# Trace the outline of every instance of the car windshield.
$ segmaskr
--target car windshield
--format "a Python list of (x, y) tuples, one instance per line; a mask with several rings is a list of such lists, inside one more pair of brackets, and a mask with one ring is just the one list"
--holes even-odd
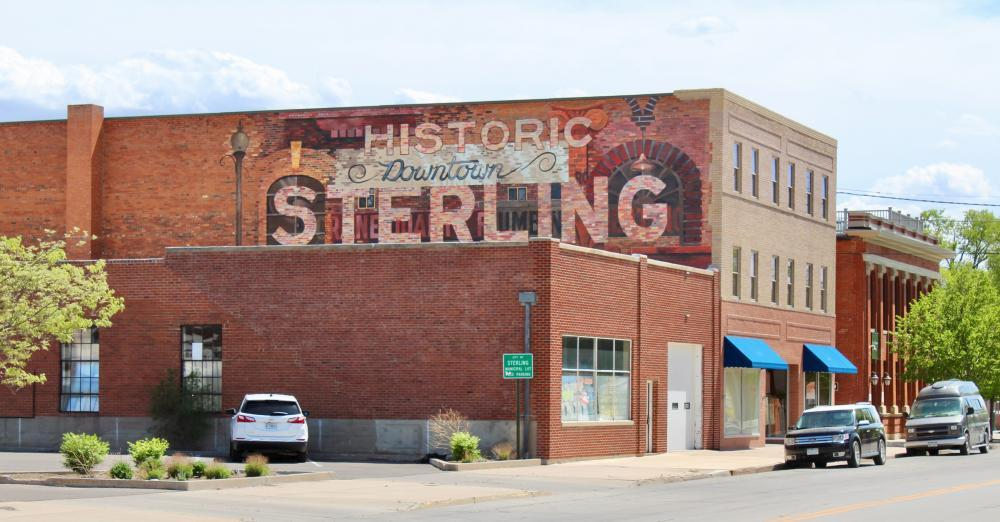
[(804, 412), (794, 427), (797, 429), (803, 429), (831, 427), (854, 426), (854, 420), (853, 412), (848, 410), (846, 411), (824, 411)]
[(911, 412), (910, 418), (914, 419), (921, 418), (955, 416), (961, 415), (961, 401), (957, 398), (946, 398), (944, 399), (925, 399), (916, 401)]
[(296, 415), (300, 413), (299, 408), (296, 403), (291, 401), (271, 400), (249, 400), (244, 403), (242, 410), (243, 413), (259, 415), (270, 415), (274, 416), (283, 415)]

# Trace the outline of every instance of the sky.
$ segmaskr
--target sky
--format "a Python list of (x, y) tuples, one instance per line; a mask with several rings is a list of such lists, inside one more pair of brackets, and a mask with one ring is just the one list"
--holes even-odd
[[(806, 2), (534, 1), (316, 1), (276, 2), (240, 1), (0, 2), (0, 121), (64, 118), (67, 104), (102, 104), (109, 116), (508, 99), (637, 94), (712, 87), (724, 87), (838, 140), (838, 190), (901, 197), (998, 205), (984, 208), (1000, 212), (1000, 9), (1000, 0), (919, 2), (869, 1)], [(879, 209), (889, 206), (912, 214), (927, 208), (946, 208), (955, 216), (972, 207), (839, 195), (836, 208)]]

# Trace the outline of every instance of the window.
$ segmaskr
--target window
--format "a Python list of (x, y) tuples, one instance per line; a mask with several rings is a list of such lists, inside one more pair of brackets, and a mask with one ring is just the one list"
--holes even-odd
[(740, 297), (741, 262), (741, 247), (734, 247), (733, 250), (732, 279), (732, 295), (737, 298)]
[(741, 170), (742, 162), (741, 156), (742, 152), (742, 147), (740, 142), (735, 142), (733, 148), (733, 177), (734, 189), (737, 193), (742, 191), (742, 179), (741, 181), (742, 174)]
[(61, 369), (60, 412), (99, 412), (99, 339), (98, 328), (76, 331), (70, 343), (61, 345)]
[(222, 402), (222, 325), (203, 325), (199, 326), (182, 326), (182, 356), (183, 386), (184, 390), (196, 396), (199, 407), (205, 411), (214, 412), (221, 411)]
[(725, 436), (729, 437), (740, 436), (759, 436), (760, 389), (760, 370), (751, 368), (732, 368), (726, 367), (724, 373), (724, 406)]
[(788, 208), (793, 209), (795, 208), (795, 163), (789, 163), (788, 168), (787, 190), (788, 204)]
[(772, 256), (771, 277), (771, 302), (777, 305), (779, 302), (779, 281), (778, 277), (779, 271), (779, 256)]
[(823, 219), (828, 219), (829, 201), (829, 176), (822, 176), (821, 199), (821, 215)]
[(805, 378), (804, 401), (805, 410), (816, 406), (833, 405), (833, 379), (831, 373), (821, 372), (805, 372)]
[(806, 308), (811, 310), (813, 307), (813, 263), (806, 263), (805, 284), (805, 290), (806, 294), (805, 299), (805, 304)]
[(551, 200), (561, 200), (561, 190), (562, 186), (561, 183), (550, 183), (550, 196)]
[(814, 215), (814, 172), (811, 170), (807, 170), (806, 175), (806, 210), (809, 215)]
[(823, 312), (828, 312), (827, 300), (828, 278), (828, 268), (824, 266), (825, 267), (821, 267), (820, 274), (820, 307)]
[(563, 422), (630, 420), (630, 340), (563, 337), (563, 354), (561, 400), (562, 418)]
[(369, 191), (369, 195), (365, 197), (358, 198), (357, 205), (357, 209), (376, 209), (376, 204), (375, 189), (370, 187)]
[(775, 205), (779, 205), (779, 183), (780, 161), (776, 156), (772, 161), (771, 183), (772, 187), (772, 201)]
[(756, 148), (752, 148), (751, 153), (751, 180), (752, 184), (751, 187), (752, 197), (759, 198), (759, 150)]
[(756, 302), (758, 298), (758, 260), (759, 256), (757, 251), (751, 251), (750, 262), (750, 298)]
[(526, 187), (508, 187), (508, 200), (513, 201), (522, 201), (526, 200)]
[(788, 306), (794, 306), (794, 268), (795, 264), (794, 260), (790, 259), (787, 262), (787, 276), (786, 289), (787, 297), (786, 301)]

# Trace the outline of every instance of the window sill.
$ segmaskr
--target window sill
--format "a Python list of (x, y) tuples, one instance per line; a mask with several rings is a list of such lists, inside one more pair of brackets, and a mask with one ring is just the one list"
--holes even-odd
[(605, 427), (620, 426), (633, 426), (635, 425), (634, 421), (628, 420), (623, 420), (621, 421), (576, 421), (562, 422), (562, 427), (567, 428)]

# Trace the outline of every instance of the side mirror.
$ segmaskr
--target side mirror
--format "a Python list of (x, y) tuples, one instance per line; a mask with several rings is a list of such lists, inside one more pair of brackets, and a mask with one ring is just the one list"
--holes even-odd
[(858, 421), (858, 426), (860, 427), (867, 426), (871, 424), (870, 421), (866, 420), (862, 420)]
[(231, 415), (235, 415), (237, 412), (235, 408), (230, 408), (224, 411), (228, 414)]
[(971, 407), (967, 407), (966, 412), (967, 415), (973, 415), (975, 412), (974, 408), (970, 406)]
[(309, 411), (305, 410), (303, 410), (302, 413), (303, 416), (308, 418), (310, 415)]

